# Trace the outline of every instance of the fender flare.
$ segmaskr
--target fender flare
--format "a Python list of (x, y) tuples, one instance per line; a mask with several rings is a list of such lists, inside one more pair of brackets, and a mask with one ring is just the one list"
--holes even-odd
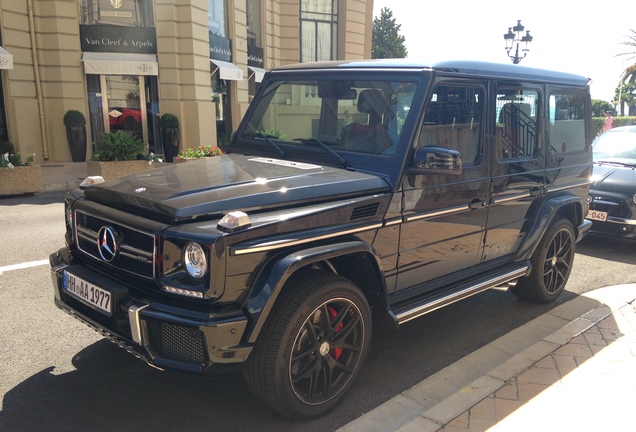
[(244, 336), (244, 340), (249, 343), (255, 343), (279, 296), (285, 284), (298, 269), (313, 263), (355, 253), (364, 253), (374, 258), (372, 264), (376, 270), (385, 304), (388, 304), (388, 299), (385, 279), (380, 260), (373, 246), (363, 241), (348, 241), (335, 244), (327, 244), (291, 252), (273, 257), (261, 270), (256, 278), (250, 295), (245, 302), (244, 310), (251, 322)]
[[(567, 206), (572, 206), (581, 205), (579, 196), (567, 193), (549, 197), (538, 204), (540, 206), (534, 213), (534, 218), (528, 221), (529, 225), (526, 236), (516, 255), (518, 260), (523, 260), (531, 258), (540, 240), (561, 209)], [(575, 230), (578, 234), (579, 225), (581, 222), (576, 211), (572, 216), (571, 221)]]

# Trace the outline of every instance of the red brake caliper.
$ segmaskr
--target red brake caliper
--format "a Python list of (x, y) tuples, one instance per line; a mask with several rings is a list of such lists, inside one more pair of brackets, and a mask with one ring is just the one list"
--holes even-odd
[[(330, 352), (333, 358), (337, 361), (341, 355), (343, 350), (343, 348), (332, 348)], [(333, 307), (329, 306), (327, 308), (329, 316), (332, 320), (337, 317), (337, 312)], [(334, 333), (337, 333), (343, 329), (344, 325), (341, 321), (336, 328)]]

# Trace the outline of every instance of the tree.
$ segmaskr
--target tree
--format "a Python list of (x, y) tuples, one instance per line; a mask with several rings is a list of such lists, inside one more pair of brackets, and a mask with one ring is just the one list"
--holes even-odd
[(615, 115), (614, 108), (609, 102), (597, 99), (592, 99), (592, 117), (601, 117), (603, 116), (602, 112), (604, 111), (609, 112), (613, 115)]
[[(626, 103), (631, 114), (636, 103), (636, 97), (634, 94), (636, 83), (636, 64), (631, 64), (623, 71), (618, 84), (616, 92), (615, 100), (620, 102), (620, 110), (623, 111), (623, 104)], [(617, 55), (630, 56), (626, 59), (629, 61), (636, 59), (636, 31), (630, 29), (631, 35), (625, 35), (629, 40), (621, 44), (631, 48), (632, 50), (628, 52), (624, 52)]]
[(397, 24), (392, 12), (389, 8), (383, 7), (381, 11), (380, 17), (374, 17), (372, 33), (372, 58), (376, 59), (389, 58), (405, 58), (407, 55), (407, 50), (404, 44), (405, 40), (404, 36), (399, 34), (401, 25)]

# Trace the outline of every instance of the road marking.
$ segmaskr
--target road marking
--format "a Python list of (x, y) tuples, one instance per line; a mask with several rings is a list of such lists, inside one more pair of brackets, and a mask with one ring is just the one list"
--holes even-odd
[(0, 276), (4, 271), (9, 271), (22, 269), (39, 266), (48, 265), (50, 260), (46, 259), (37, 261), (23, 263), (0, 267)]

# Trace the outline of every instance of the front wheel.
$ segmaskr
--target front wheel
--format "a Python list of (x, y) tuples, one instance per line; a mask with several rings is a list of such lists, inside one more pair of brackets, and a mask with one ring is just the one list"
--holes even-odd
[(286, 417), (295, 418), (309, 418), (319, 416), (331, 410), (350, 388), (368, 352), (371, 335), (371, 313), (365, 297), (351, 281), (331, 273), (310, 272), (294, 281), (288, 286), (263, 331), (243, 370), (245, 380), (252, 393), (265, 404)]
[(531, 259), (532, 267), (531, 274), (527, 277), (520, 279), (516, 285), (510, 289), (514, 294), (523, 299), (537, 303), (547, 303), (556, 299), (564, 289), (570, 274), (575, 253), (575, 238), (573, 226), (569, 220), (562, 218), (555, 221), (545, 233)]

